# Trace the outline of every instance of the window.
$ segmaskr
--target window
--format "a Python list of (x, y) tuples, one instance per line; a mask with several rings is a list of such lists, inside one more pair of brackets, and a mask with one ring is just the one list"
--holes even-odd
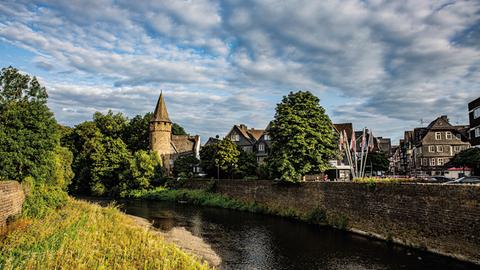
[(430, 161), (430, 166), (435, 166), (436, 160), (435, 158), (431, 158)]
[(452, 138), (452, 133), (448, 131), (446, 133), (446, 139), (451, 140)]
[(267, 134), (264, 135), (264, 140), (267, 141), (271, 140), (270, 139), (270, 136)]
[(233, 133), (232, 132), (231, 139), (232, 141), (236, 142), (240, 141), (240, 139), (239, 134)]
[(460, 147), (458, 146), (454, 146), (454, 152), (459, 152), (460, 151)]
[(428, 165), (428, 161), (427, 158), (423, 158), (422, 161), (422, 166), (427, 166)]
[(478, 109), (477, 107), (474, 111), (474, 119), (479, 118), (480, 116), (480, 106)]
[(265, 145), (262, 143), (258, 145), (258, 150), (261, 151), (265, 151)]
[(437, 145), (436, 148), (437, 152), (443, 152), (443, 146), (441, 145)]
[(442, 158), (438, 158), (437, 163), (438, 166), (443, 166), (444, 164), (444, 159)]
[(476, 127), (478, 128), (475, 128), (475, 138), (480, 137), (480, 127)]
[(432, 153), (435, 152), (435, 146), (434, 145), (430, 145), (428, 148), (430, 153), (431, 151)]
[(441, 140), (441, 132), (435, 132), (435, 139), (437, 140)]

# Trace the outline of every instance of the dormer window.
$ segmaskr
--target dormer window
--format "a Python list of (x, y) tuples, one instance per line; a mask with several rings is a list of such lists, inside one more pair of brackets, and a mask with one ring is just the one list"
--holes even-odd
[(441, 140), (441, 132), (435, 132), (435, 140)]
[(263, 152), (264, 150), (265, 152), (265, 145), (262, 143), (258, 145), (258, 150)]
[(231, 140), (235, 142), (236, 142), (240, 141), (240, 137), (239, 134), (233, 133), (231, 135)]
[(452, 138), (452, 133), (449, 131), (447, 131), (446, 134), (446, 139), (451, 140)]
[(270, 136), (267, 134), (264, 135), (264, 140), (267, 141), (271, 140), (270, 139)]

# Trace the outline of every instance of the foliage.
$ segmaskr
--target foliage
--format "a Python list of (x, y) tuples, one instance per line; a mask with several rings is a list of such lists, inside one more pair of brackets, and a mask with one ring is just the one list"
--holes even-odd
[(46, 184), (46, 183), (36, 181), (31, 177), (26, 177), (24, 180), (24, 185), (27, 186), (29, 191), (26, 195), (25, 201), (23, 205), (22, 215), (26, 217), (35, 218), (41, 218), (47, 215), (52, 213), (52, 211), (57, 209), (65, 205), (67, 201), (68, 196), (66, 192), (59, 186)]
[(28, 176), (32, 176), (39, 181), (46, 181), (53, 178), (54, 170), (53, 161), (54, 151), (59, 142), (59, 135), (56, 121), (46, 104), (48, 96), (45, 87), (41, 86), (35, 77), (31, 78), (30, 76), (21, 74), (17, 69), (9, 67), (1, 70), (0, 77), (0, 179), (10, 179), (21, 180)]
[(319, 99), (310, 92), (299, 91), (295, 93), (291, 92), (289, 95), (284, 97), (281, 103), (277, 105), (275, 117), (271, 124), (271, 128), (270, 133), (272, 142), (270, 156), (268, 160), (269, 166), (273, 171), (274, 175), (284, 181), (295, 182), (300, 181), (303, 175), (310, 174), (319, 173), (329, 168), (329, 160), (335, 157), (337, 151), (336, 136), (330, 119), (326, 114), (324, 109), (319, 103)]
[(452, 166), (465, 167), (469, 167), (475, 169), (477, 172), (480, 168), (480, 148), (475, 147), (473, 148), (469, 148), (460, 152), (460, 153), (456, 154), (449, 163), (448, 165)]
[(67, 188), (71, 183), (72, 178), (73, 180), (74, 174), (72, 168), (73, 154), (68, 148), (60, 146), (55, 147), (54, 162), (54, 168), (55, 168), (54, 172), (55, 185), (63, 189), (63, 190), (67, 190)]
[(183, 127), (176, 123), (173, 123), (172, 128), (172, 134), (175, 135), (188, 135), (184, 129)]
[(157, 154), (153, 152), (152, 153), (142, 150), (138, 150), (140, 151), (135, 152), (132, 159), (130, 160), (129, 175), (128, 179), (129, 179), (128, 185), (124, 191), (132, 189), (145, 189), (150, 187), (152, 182), (159, 181), (163, 174), (162, 173), (161, 161)]
[(412, 178), (389, 178), (371, 177), (366, 177), (362, 178), (355, 178), (354, 177), (353, 182), (360, 183), (401, 183), (414, 182), (418, 182), (418, 179)]
[(371, 152), (373, 153), (369, 153), (366, 162), (366, 167), (370, 167), (371, 166), (373, 171), (388, 171), (389, 167), (389, 161), (387, 156), (386, 153), (382, 152)]
[(176, 159), (174, 162), (173, 172), (175, 176), (179, 176), (192, 177), (193, 175), (193, 168), (198, 165), (200, 161), (193, 155), (188, 155), (186, 156), (182, 156)]
[(156, 233), (138, 226), (132, 219), (123, 214), (113, 206), (101, 207), (95, 204), (70, 199), (65, 207), (53, 212), (41, 219), (21, 219), (16, 223), (31, 223), (27, 227), (10, 232), (5, 239), (0, 239), (0, 268), (7, 270), (12, 269), (156, 269), (210, 269), (206, 263), (201, 263), (172, 244), (166, 242)]
[(257, 166), (258, 168), (257, 159), (255, 153), (250, 152), (246, 152), (239, 147), (238, 148), (240, 152), (238, 164), (238, 167), (235, 168), (234, 173), (234, 178), (242, 179), (245, 178), (249, 177), (256, 176), (257, 172)]
[(146, 113), (144, 116), (138, 115), (131, 119), (128, 125), (124, 131), (124, 141), (127, 145), (129, 150), (133, 152), (140, 150), (147, 150), (149, 147), (149, 122), (152, 117), (153, 113)]
[(115, 139), (124, 137), (124, 133), (128, 125), (128, 120), (122, 113), (118, 113), (114, 114), (110, 109), (107, 114), (103, 114), (100, 112), (95, 112), (93, 116), (93, 121), (100, 131), (104, 136), (110, 137)]
[(104, 137), (102, 140), (98, 141), (91, 156), (93, 163), (90, 169), (91, 181), (90, 186), (92, 194), (97, 196), (110, 195), (114, 195), (128, 188), (128, 177), (127, 175), (130, 163), (131, 155), (127, 148), (125, 143), (119, 138), (114, 139), (109, 137)]
[(213, 177), (217, 176), (217, 165), (221, 176), (232, 176), (233, 170), (237, 168), (239, 164), (240, 150), (230, 139), (226, 138), (216, 143), (208, 145), (202, 148), (200, 155), (201, 165), (208, 175)]

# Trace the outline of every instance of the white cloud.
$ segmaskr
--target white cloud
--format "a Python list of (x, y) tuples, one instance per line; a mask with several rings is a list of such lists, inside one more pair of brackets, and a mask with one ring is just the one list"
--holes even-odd
[[(354, 121), (359, 126), (368, 125), (392, 137), (402, 136), (404, 127), (415, 124), (419, 116), (430, 120), (441, 114), (448, 114), (462, 122), (466, 122), (465, 104), (477, 95), (480, 84), (480, 3), (476, 1), (356, 1), (209, 1), (116, 1), (95, 1), (1, 2), (0, 7), (0, 39), (33, 52), (32, 64), (50, 73), (44, 80), (50, 83), (51, 103), (59, 118), (68, 124), (91, 118), (91, 111), (112, 108), (133, 115), (151, 109), (161, 88), (171, 91), (169, 98), (173, 112), (191, 131), (214, 135), (240, 121), (247, 121), (249, 125), (265, 125), (273, 115), (274, 106), (288, 90), (309, 89), (327, 101), (334, 121)], [(348, 100), (349, 106), (338, 103), (331, 96), (338, 96)]]

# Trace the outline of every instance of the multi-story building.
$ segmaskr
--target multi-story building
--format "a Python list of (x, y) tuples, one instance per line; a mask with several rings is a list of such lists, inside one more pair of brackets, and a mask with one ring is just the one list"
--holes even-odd
[(457, 153), (470, 147), (470, 144), (466, 133), (467, 129), (466, 126), (454, 126), (450, 124), (446, 115), (442, 115), (430, 123), (427, 127), (414, 129), (412, 141), (413, 145), (413, 153), (412, 158), (413, 164), (413, 174), (417, 176), (422, 175), (443, 175), (446, 169), (444, 165)]
[(469, 118), (470, 129), (469, 130), (469, 136), (471, 145), (476, 147), (480, 147), (480, 97), (479, 97), (468, 104)]

